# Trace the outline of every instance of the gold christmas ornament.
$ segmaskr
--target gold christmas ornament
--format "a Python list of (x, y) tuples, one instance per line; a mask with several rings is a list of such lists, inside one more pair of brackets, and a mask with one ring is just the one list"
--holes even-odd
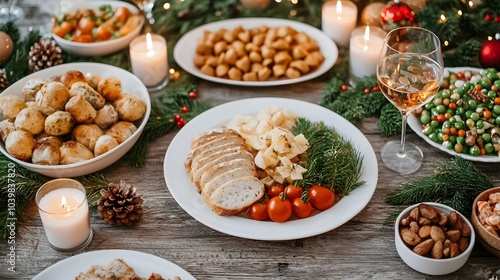
[(12, 54), (14, 49), (14, 45), (12, 40), (8, 34), (2, 31), (0, 31), (0, 64), (4, 63), (10, 58)]
[(367, 5), (366, 5), (361, 14), (361, 23), (364, 25), (368, 25), (381, 26), (381, 11), (386, 5), (385, 3), (379, 2), (374, 2)]

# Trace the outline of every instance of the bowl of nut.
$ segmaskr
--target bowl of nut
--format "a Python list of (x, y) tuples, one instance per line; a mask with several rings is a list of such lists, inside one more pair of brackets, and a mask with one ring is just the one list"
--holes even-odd
[(490, 252), (500, 258), (500, 187), (497, 187), (486, 190), (477, 196), (474, 202), (472, 211), (471, 220), (473, 226), (478, 235), (478, 238), (483, 246)]
[(92, 173), (108, 167), (128, 152), (139, 138), (149, 118), (151, 107), (148, 91), (139, 79), (128, 71), (114, 66), (95, 63), (68, 63), (36, 72), (16, 82), (0, 94), (0, 152), (20, 166), (47, 176), (56, 178), (65, 177), (75, 177)]
[(399, 255), (407, 265), (419, 272), (430, 275), (443, 275), (451, 273), (459, 269), (465, 264), (469, 257), (475, 241), (475, 233), (470, 222), (461, 214), (448, 206), (442, 204), (430, 202), (426, 202), (410, 206), (400, 213), (395, 223), (395, 244)]

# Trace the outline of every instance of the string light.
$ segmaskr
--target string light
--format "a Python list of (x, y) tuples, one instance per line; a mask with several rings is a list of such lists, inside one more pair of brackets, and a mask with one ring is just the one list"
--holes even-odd
[(283, 1), (281, 0), (275, 0), (276, 3), (281, 3)]
[(295, 5), (298, 4), (298, 0), (291, 0), (291, 3)]
[(447, 40), (446, 40), (442, 43), (446, 46), (450, 45), (449, 44), (449, 41)]
[(447, 18), (443, 15), (445, 14), (441, 14), (440, 18), (438, 22), (439, 23), (443, 23), (447, 22)]
[(291, 10), (290, 12), (290, 16), (294, 17), (295, 16), (297, 15), (297, 10)]
[(468, 2), (469, 7), (471, 7), (471, 9), (474, 5), (475, 4), (471, 1)]
[(164, 10), (169, 10), (171, 6), (170, 3), (165, 3), (163, 6)]
[(460, 10), (458, 10), (458, 15), (461, 16), (463, 15), (463, 12)]

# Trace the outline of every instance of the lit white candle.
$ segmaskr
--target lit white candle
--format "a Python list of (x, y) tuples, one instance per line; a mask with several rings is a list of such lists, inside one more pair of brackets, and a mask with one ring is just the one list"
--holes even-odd
[(44, 229), (48, 240), (52, 247), (62, 250), (76, 248), (89, 241), (89, 237), (91, 233), (89, 210), (85, 192), (78, 188), (72, 187), (64, 187), (64, 179), (58, 179), (47, 183), (38, 191), (36, 200)]
[(131, 64), (133, 73), (143, 82), (146, 87), (150, 88), (163, 87), (168, 79), (168, 70), (167, 49), (166, 40), (161, 36), (148, 33), (137, 37), (129, 45)]
[(378, 61), (379, 61), (379, 57), (383, 44), (386, 33), (381, 28), (374, 26), (362, 26), (355, 29), (352, 33), (350, 40), (350, 44), (349, 51), (350, 55), (349, 60), (351, 80), (367, 76), (375, 75)]
[(352, 1), (343, 1), (340, 0), (336, 1), (328, 1), (323, 4), (322, 9), (322, 31), (337, 44), (340, 46), (347, 46), (349, 42), (349, 38), (352, 31), (355, 28), (357, 20), (357, 7)]

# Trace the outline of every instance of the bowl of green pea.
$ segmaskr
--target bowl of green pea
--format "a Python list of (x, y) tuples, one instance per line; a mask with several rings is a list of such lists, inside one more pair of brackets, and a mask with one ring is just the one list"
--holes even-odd
[(486, 69), (458, 67), (456, 68), (446, 68), (442, 87), (431, 102), (416, 110), (409, 116), (408, 123), (411, 129), (428, 143), (446, 153), (460, 156), (471, 161), (484, 162), (500, 162), (500, 72), (492, 68)]

